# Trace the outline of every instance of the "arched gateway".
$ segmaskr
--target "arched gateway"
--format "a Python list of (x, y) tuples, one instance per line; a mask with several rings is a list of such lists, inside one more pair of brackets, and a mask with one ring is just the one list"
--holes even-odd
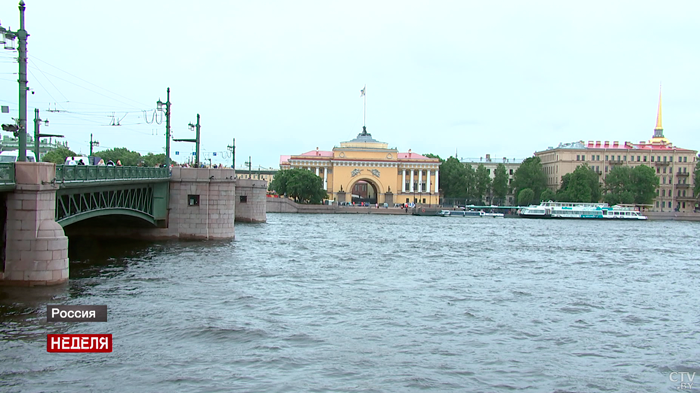
[(366, 201), (370, 203), (387, 203), (392, 206), (396, 203), (406, 203), (416, 201), (420, 204), (437, 205), (439, 200), (439, 160), (411, 152), (401, 153), (395, 148), (388, 148), (388, 143), (376, 141), (363, 126), (363, 131), (354, 139), (340, 143), (340, 147), (335, 147), (330, 151), (313, 150), (299, 155), (281, 156), (280, 169), (302, 168), (310, 170), (323, 179), (324, 186), (331, 200), (338, 202)]
[(359, 179), (353, 184), (351, 188), (351, 192), (352, 202), (357, 205), (360, 204), (368, 204), (372, 205), (378, 203), (378, 192), (379, 188), (375, 184), (375, 183), (368, 179)]

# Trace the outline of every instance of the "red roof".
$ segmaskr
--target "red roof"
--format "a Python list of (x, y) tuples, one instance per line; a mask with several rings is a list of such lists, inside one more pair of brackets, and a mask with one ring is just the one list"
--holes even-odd
[(291, 156), (289, 155), (281, 155), (280, 158), (280, 165), (284, 164), (288, 164), (289, 160)]
[(402, 159), (430, 159), (430, 158), (423, 156), (423, 155), (411, 152), (406, 153), (402, 153), (398, 152), (397, 158)]
[(628, 141), (624, 142), (614, 141), (588, 141), (585, 145), (586, 148), (593, 149), (637, 149), (657, 151), (691, 151), (693, 150), (679, 148), (672, 145), (655, 144), (651, 144), (643, 141), (637, 144)]

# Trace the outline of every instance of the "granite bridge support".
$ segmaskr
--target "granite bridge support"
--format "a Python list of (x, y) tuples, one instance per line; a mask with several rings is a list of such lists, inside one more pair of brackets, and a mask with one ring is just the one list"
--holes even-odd
[(63, 229), (55, 220), (56, 194), (57, 186), (52, 181), (55, 177), (55, 165), (50, 163), (16, 162), (15, 167), (15, 179), (16, 187), (14, 192), (6, 194), (6, 219), (4, 235), (5, 245), (4, 265), (0, 277), (0, 284), (30, 286), (60, 284), (66, 282), (69, 276), (68, 241)]

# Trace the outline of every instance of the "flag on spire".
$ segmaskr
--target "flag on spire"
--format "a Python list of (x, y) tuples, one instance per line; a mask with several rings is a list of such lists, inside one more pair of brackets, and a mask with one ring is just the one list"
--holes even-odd
[(365, 87), (364, 86), (362, 90), (361, 88), (361, 97), (365, 96), (366, 92), (366, 84)]

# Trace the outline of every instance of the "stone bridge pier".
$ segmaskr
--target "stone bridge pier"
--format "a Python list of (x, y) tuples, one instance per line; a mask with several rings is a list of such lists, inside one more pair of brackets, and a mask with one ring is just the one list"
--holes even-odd
[(50, 163), (15, 162), (15, 176), (16, 188), (14, 192), (8, 193), (6, 202), (7, 216), (5, 227), (5, 251), (4, 268), (0, 275), (0, 284), (28, 286), (60, 284), (67, 281), (69, 276), (68, 240), (61, 225), (55, 221), (56, 193), (57, 186), (51, 182), (55, 177), (55, 165)]

